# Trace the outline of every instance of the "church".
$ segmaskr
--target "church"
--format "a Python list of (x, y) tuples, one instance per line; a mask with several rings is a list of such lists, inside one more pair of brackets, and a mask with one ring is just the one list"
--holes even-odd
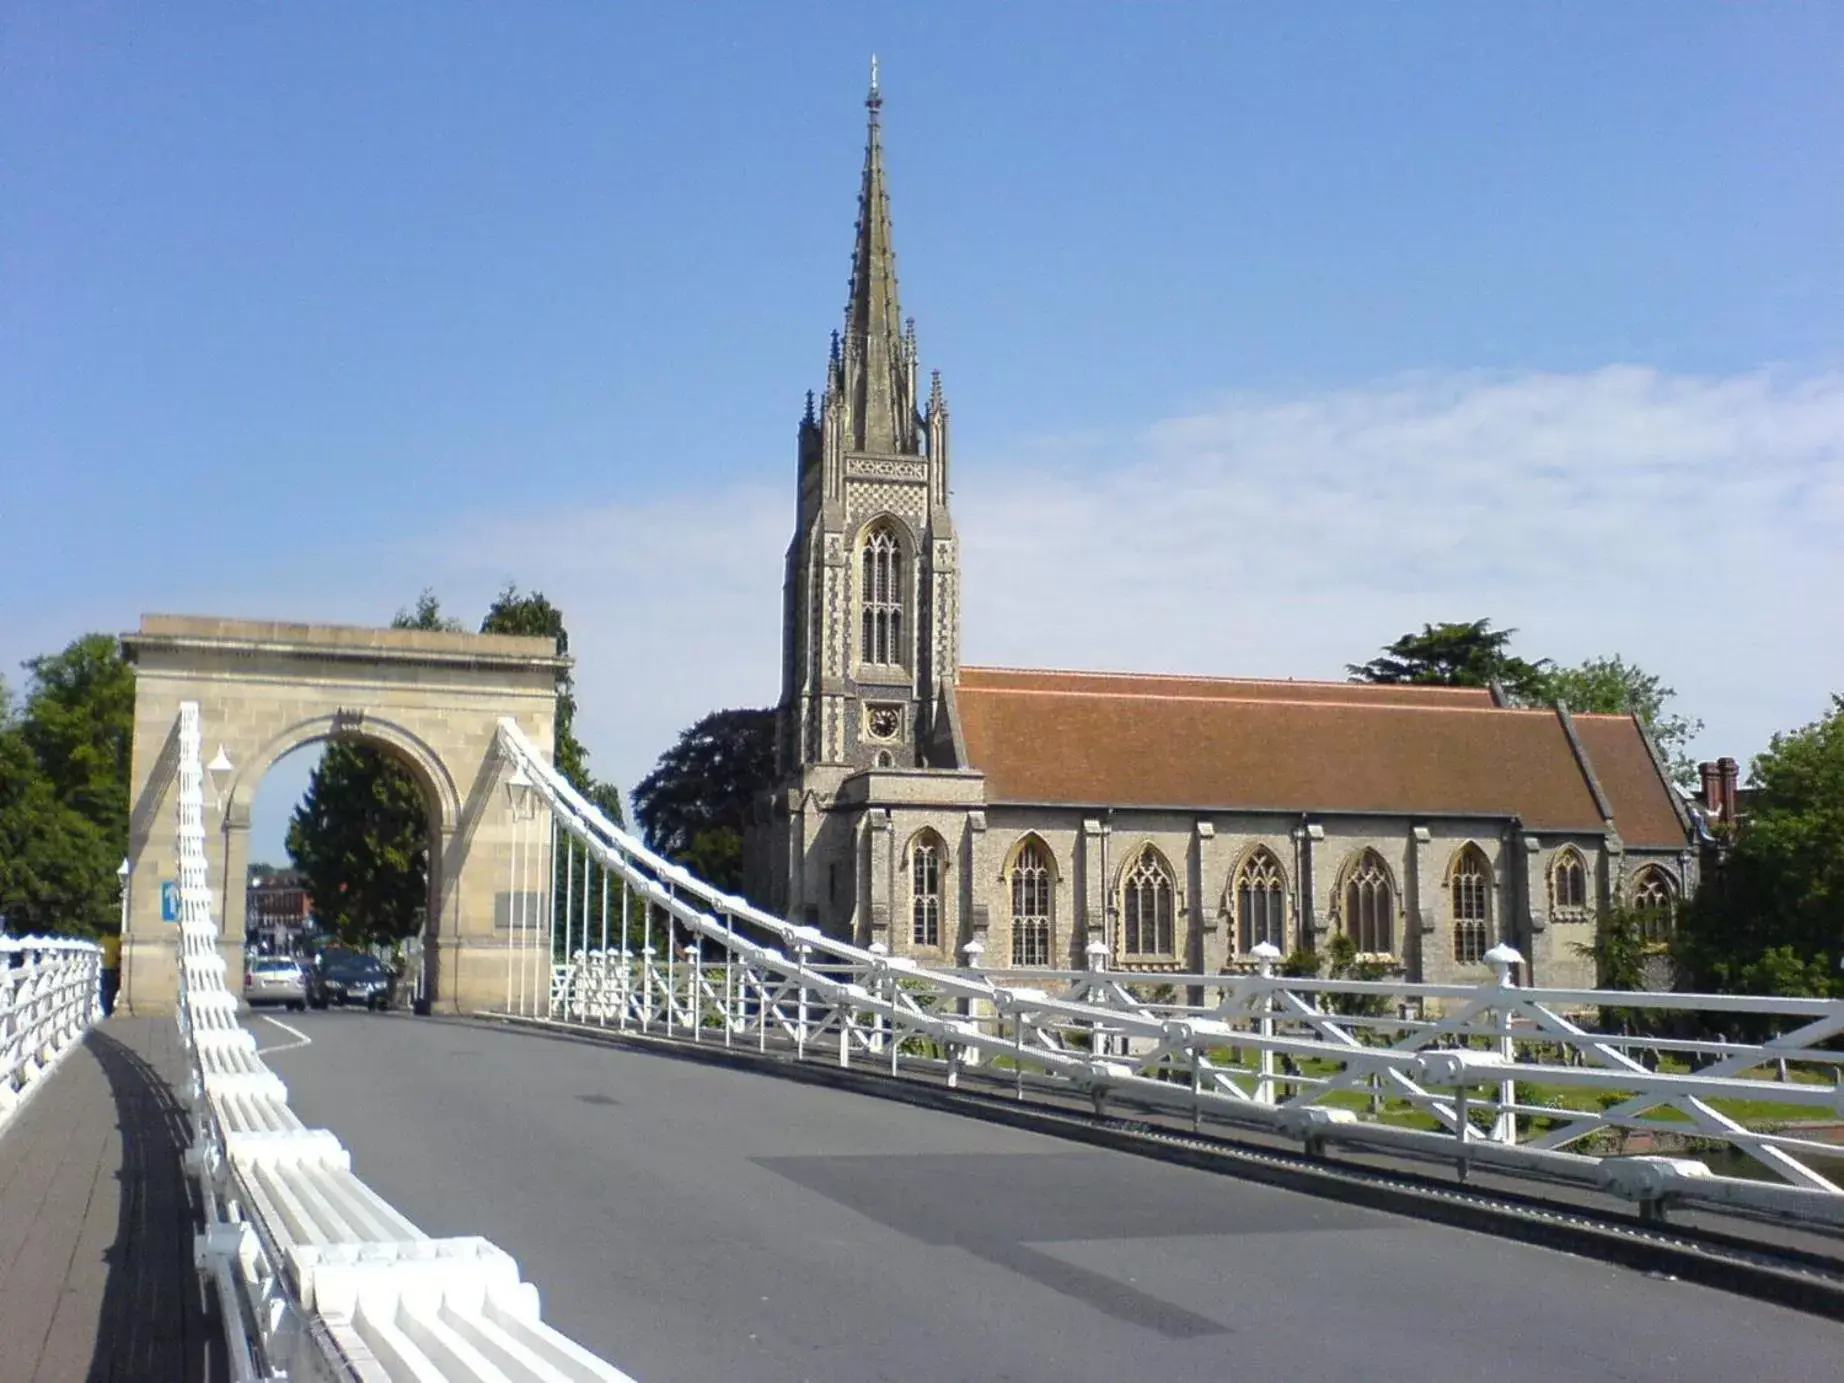
[(951, 417), (938, 371), (924, 385), (914, 322), (902, 319), (881, 130), (882, 98), (874, 77), (844, 329), (833, 337), (823, 392), (799, 423), (796, 527), (785, 565), (782, 690), (776, 714), (777, 783), (750, 833), (748, 892), (783, 916), (935, 965), (1216, 974), (1250, 967), (1257, 944), (1323, 953), (1336, 935), (1407, 981), (1472, 984), (1491, 977), (1483, 956), (1502, 940), (1525, 956), (1522, 983), (1574, 987), (1594, 982), (1587, 947), (1601, 906), (1618, 900), (1647, 911), (1661, 935), (1694, 880), (1693, 821), (1636, 718), (1513, 707), (1491, 689), (968, 667), (961, 664), (959, 547), (950, 509)]

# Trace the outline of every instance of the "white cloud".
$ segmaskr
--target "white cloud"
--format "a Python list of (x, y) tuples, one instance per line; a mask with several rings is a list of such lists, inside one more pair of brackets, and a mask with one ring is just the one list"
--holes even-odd
[[(1485, 617), (1519, 629), (1518, 649), (1567, 661), (1617, 651), (1676, 685), (1684, 709), (1707, 720), (1706, 752), (1755, 753), (1771, 732), (1810, 720), (1844, 684), (1844, 376), (1685, 378), (1624, 366), (1581, 375), (1425, 376), (1364, 389), (1278, 399), (1238, 397), (1128, 436), (1029, 445), (1015, 459), (974, 453), (959, 464), (953, 505), (964, 542), (964, 655), (969, 662), (1326, 678), (1423, 621)], [(782, 561), (794, 513), (792, 492), (749, 485), (632, 505), (479, 520), (439, 543), (453, 565), (440, 587), (495, 580), (507, 571), (544, 590), (568, 613), (579, 664), (583, 730), (599, 771), (630, 787), (688, 722), (715, 706), (770, 703), (778, 691)]]

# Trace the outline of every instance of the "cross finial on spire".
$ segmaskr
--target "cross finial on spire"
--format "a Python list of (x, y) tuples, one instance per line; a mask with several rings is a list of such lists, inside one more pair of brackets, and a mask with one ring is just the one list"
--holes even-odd
[(870, 59), (870, 77), (868, 103), (875, 104), (880, 101), (879, 62), (877, 55), (873, 53)]

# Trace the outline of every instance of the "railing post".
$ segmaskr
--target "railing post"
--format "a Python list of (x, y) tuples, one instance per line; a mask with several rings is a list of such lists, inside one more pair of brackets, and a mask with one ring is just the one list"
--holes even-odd
[[(1098, 937), (1094, 937), (1085, 946), (1084, 953), (1089, 973), (1099, 975), (1105, 972), (1109, 955), (1109, 947)], [(1090, 1025), (1090, 1055), (1099, 1058), (1110, 1054), (1111, 1037), (1098, 1022)], [(1097, 1002), (1094, 998), (1091, 989), (1091, 1002)]]
[(699, 1042), (702, 1024), (701, 952), (696, 944), (687, 944), (682, 953), (685, 961), (691, 998), (692, 1041)]
[[(956, 1044), (953, 1050), (953, 1064), (950, 1069), (948, 1081), (951, 1088), (957, 1084), (959, 1066), (963, 1064), (969, 1066), (978, 1066), (982, 1060), (978, 1049), (966, 1049)], [(976, 936), (961, 947), (967, 969), (978, 971), (986, 947)], [(964, 1015), (977, 1025), (979, 1019), (971, 1010), (972, 1004), (977, 1001), (967, 1000), (968, 1012)]]
[(809, 1016), (809, 991), (806, 984), (805, 972), (808, 967), (813, 947), (803, 939), (795, 945), (796, 962), (801, 972), (797, 989), (796, 1030), (796, 1059), (804, 1059), (805, 1048), (808, 1036)]
[[(1515, 1080), (1508, 1078), (1499, 1084), (1499, 1111), (1494, 1123), (1492, 1137), (1494, 1141), (1508, 1145), (1516, 1142), (1516, 1116), (1511, 1107), (1516, 1103)], [(1523, 962), (1523, 957), (1515, 948), (1501, 942), (1486, 953), (1484, 959), (1495, 970), (1495, 987), (1501, 992), (1516, 988), (1513, 968)], [(1496, 1010), (1501, 1030), (1498, 1042), (1498, 1053), (1508, 1067), (1515, 1062), (1515, 1048), (1511, 1031), (1512, 1003), (1499, 1004)]]
[[(880, 941), (873, 941), (867, 949), (869, 954), (876, 958), (872, 963), (876, 969), (868, 978), (875, 987), (872, 992), (885, 998), (885, 983), (890, 974), (882, 964), (882, 959), (889, 955), (888, 945)], [(881, 1012), (873, 1015), (872, 1032), (868, 1049), (875, 1053), (880, 1053), (884, 1050), (886, 1022), (885, 1016)]]
[(1272, 981), (1275, 963), (1281, 958), (1281, 951), (1271, 942), (1263, 939), (1250, 952), (1256, 962), (1257, 974), (1264, 982), (1257, 1032), (1262, 1040), (1258, 1058), (1259, 1079), (1256, 1084), (1256, 1102), (1271, 1105), (1275, 1103), (1274, 1081), (1275, 1055), (1271, 1045), (1274, 1032)]
[(641, 1026), (643, 1032), (650, 1032), (653, 1013), (653, 990), (655, 949), (651, 944), (643, 945), (641, 953), (641, 980), (642, 984), (641, 1005)]

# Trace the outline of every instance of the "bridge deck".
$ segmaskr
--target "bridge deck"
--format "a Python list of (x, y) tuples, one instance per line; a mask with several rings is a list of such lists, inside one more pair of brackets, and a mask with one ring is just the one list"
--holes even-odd
[(173, 1020), (116, 1018), (102, 1024), (64, 1061), (0, 1137), (0, 1338), (5, 1378), (22, 1383), (68, 1383), (72, 1380), (188, 1380), (222, 1377), (215, 1320), (207, 1318), (190, 1257), (197, 1219), (181, 1169), (186, 1124), (174, 1091), (184, 1063)]
[(734, 1378), (759, 1383), (1159, 1380), (1492, 1378), (1497, 1383), (1548, 1383), (1561, 1371), (1645, 1382), (1834, 1377), (1842, 1329), (1830, 1320), (1543, 1249), (879, 1099), (552, 1035), (358, 1012), (252, 1021), (301, 1118), (337, 1131), (365, 1179), (430, 1234), (484, 1234), (512, 1254), (544, 1295), (546, 1319), (646, 1383)]

